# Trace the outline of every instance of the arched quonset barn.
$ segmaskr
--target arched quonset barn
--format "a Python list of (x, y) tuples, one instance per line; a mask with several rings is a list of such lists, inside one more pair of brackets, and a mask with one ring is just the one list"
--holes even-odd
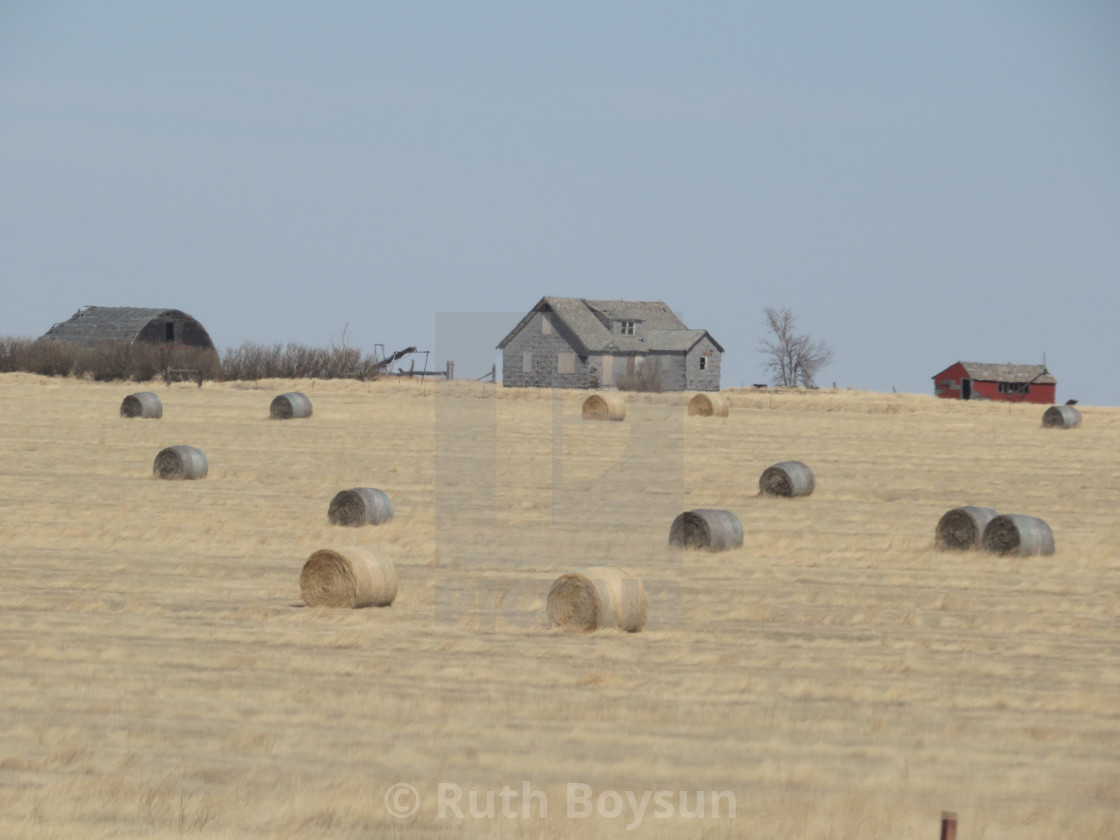
[(178, 309), (165, 309), (122, 307), (103, 307), (89, 306), (78, 311), (69, 320), (54, 325), (39, 339), (69, 342), (79, 346), (90, 347), (103, 342), (121, 342), (130, 345), (137, 341), (158, 345), (172, 344), (216, 351), (208, 332), (196, 319)]

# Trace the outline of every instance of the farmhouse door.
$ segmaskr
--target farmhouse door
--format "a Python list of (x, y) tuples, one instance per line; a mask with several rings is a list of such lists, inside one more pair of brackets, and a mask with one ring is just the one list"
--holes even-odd
[(613, 357), (605, 354), (602, 358), (602, 386), (608, 387), (613, 385)]

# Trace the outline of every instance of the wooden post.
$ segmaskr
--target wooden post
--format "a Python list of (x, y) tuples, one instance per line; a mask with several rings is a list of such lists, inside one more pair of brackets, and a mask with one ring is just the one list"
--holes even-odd
[(954, 812), (942, 812), (942, 816), (940, 840), (956, 840), (957, 836), (957, 814)]

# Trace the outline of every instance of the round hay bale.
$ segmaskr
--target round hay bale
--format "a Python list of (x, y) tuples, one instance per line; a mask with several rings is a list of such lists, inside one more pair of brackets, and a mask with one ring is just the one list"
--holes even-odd
[(312, 407), (311, 402), (307, 396), (299, 392), (289, 392), (275, 397), (270, 406), (270, 419), (298, 419), (310, 417), (312, 413)]
[(685, 512), (677, 516), (671, 526), (669, 540), (670, 545), (690, 549), (700, 549), (715, 552), (741, 547), (743, 543), (743, 530), (739, 519), (731, 511), (716, 509), (699, 509)]
[(362, 487), (341, 491), (335, 495), (329, 505), (328, 517), (330, 524), (346, 526), (377, 525), (390, 521), (394, 515), (393, 505), (386, 493), (379, 489)]
[(1043, 414), (1042, 423), (1043, 428), (1059, 428), (1066, 429), (1080, 426), (1082, 418), (1078, 409), (1069, 405), (1055, 405), (1048, 408)]
[(546, 611), (550, 626), (573, 630), (619, 629), (629, 632), (639, 632), (644, 625), (648, 607), (646, 595), (641, 580), (630, 570), (618, 567), (591, 567), (563, 575), (554, 582), (547, 596)]
[(195, 447), (183, 445), (176, 445), (165, 448), (158, 453), (153, 464), (153, 474), (162, 479), (182, 479), (191, 480), (204, 478), (208, 471), (208, 463), (205, 454)]
[(785, 461), (774, 465), (766, 469), (760, 477), (759, 483), (760, 494), (788, 497), (809, 496), (815, 488), (815, 478), (810, 468), (801, 461)]
[(162, 417), (163, 409), (162, 403), (158, 395), (152, 392), (138, 392), (125, 397), (120, 407), (120, 416), (128, 418), (158, 419)]
[(627, 402), (622, 396), (614, 393), (601, 393), (589, 396), (584, 402), (582, 408), (582, 416), (584, 420), (597, 420), (624, 421), (627, 410)]
[(998, 514), (994, 509), (977, 506), (964, 506), (947, 511), (941, 518), (936, 526), (935, 541), (938, 548), (949, 550), (968, 550), (978, 548), (987, 525)]
[(981, 544), (983, 549), (988, 552), (1002, 554), (1017, 554), (1023, 556), (1038, 554), (1048, 555), (1053, 554), (1055, 549), (1053, 535), (1049, 526), (1041, 519), (1031, 516), (1006, 514), (997, 516), (989, 522), (984, 531)]
[(688, 416), (717, 417), (726, 417), (730, 414), (727, 400), (717, 393), (701, 393), (693, 396), (688, 403)]
[(336, 608), (358, 608), (390, 605), (397, 595), (398, 581), (394, 566), (388, 559), (376, 555), (364, 548), (351, 547), (340, 549), (321, 549), (312, 553), (303, 566), (300, 577), (301, 596), (308, 606), (322, 606)]

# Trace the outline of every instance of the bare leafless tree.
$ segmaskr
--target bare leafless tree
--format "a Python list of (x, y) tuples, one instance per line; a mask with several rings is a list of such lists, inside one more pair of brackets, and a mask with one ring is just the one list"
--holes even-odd
[(796, 329), (797, 317), (789, 307), (776, 308), (768, 306), (764, 309), (766, 334), (759, 342), (758, 350), (765, 358), (764, 367), (770, 376), (772, 384), (789, 387), (796, 386), (815, 387), (815, 377), (820, 370), (831, 362), (834, 353), (824, 340), (814, 341), (808, 334), (799, 334)]

